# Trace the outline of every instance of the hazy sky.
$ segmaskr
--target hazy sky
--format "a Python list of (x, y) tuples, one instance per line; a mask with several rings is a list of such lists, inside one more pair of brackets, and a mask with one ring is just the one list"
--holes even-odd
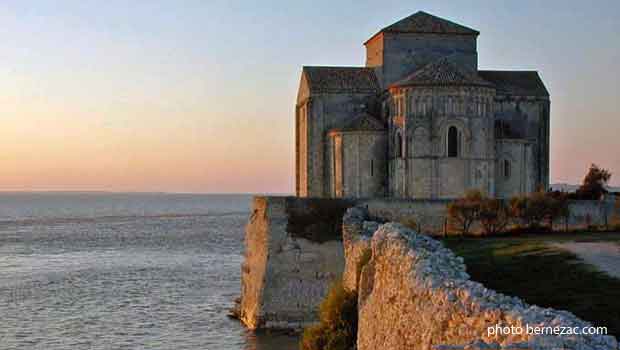
[(294, 102), (302, 65), (364, 65), (364, 41), (379, 29), (421, 9), (479, 30), (478, 48), (480, 69), (538, 69), (552, 95), (551, 181), (579, 183), (591, 161), (613, 171), (612, 184), (620, 184), (620, 0), (599, 1), (335, 1), (131, 1), (4, 1), (0, 4), (0, 190), (91, 190), (212, 192), (292, 192), (294, 188)]

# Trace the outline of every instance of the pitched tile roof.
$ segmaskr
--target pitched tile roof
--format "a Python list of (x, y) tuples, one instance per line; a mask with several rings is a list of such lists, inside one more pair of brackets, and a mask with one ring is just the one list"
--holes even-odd
[(493, 87), (491, 83), (481, 78), (475, 71), (471, 71), (465, 68), (453, 64), (447, 57), (444, 57), (430, 63), (401, 80), (391, 85), (392, 87), (405, 86), (429, 85), (452, 86), (456, 85), (483, 86)]
[(380, 86), (373, 69), (364, 67), (337, 67), (315, 66), (306, 66), (302, 68), (307, 78), (310, 90), (316, 93), (371, 93), (380, 91)]
[(367, 42), (371, 40), (380, 33), (384, 32), (405, 33), (447, 34), (466, 35), (479, 35), (478, 31), (436, 16), (430, 14), (423, 11), (419, 11), (405, 18), (400, 20), (393, 24), (384, 28), (370, 38)]
[(549, 97), (549, 94), (544, 84), (536, 71), (496, 71), (482, 70), (477, 73), (486, 80), (493, 83), (499, 92), (516, 95), (535, 96)]
[(350, 120), (345, 123), (342, 127), (332, 129), (329, 131), (382, 131), (386, 130), (386, 126), (379, 120), (375, 117), (365, 112), (364, 112)]

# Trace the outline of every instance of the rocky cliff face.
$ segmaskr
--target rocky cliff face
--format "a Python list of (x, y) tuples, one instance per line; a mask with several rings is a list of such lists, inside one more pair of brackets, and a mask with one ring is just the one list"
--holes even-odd
[[(382, 225), (371, 236), (368, 229), (374, 225), (366, 220), (364, 210), (356, 208), (348, 210), (343, 222), (343, 232), (346, 261), (344, 279), (346, 288), (358, 291), (359, 322), (357, 348), (361, 350), (387, 349), (391, 350), (420, 349), (619, 349), (615, 337), (598, 335), (539, 335), (527, 334), (527, 327), (575, 327), (580, 328), (592, 326), (568, 312), (542, 308), (524, 303), (520, 299), (500, 294), (469, 279), (462, 259), (456, 256), (438, 241), (416, 233), (398, 224), (390, 223)], [(522, 328), (522, 334), (490, 334), (488, 329), (496, 326)]]
[(288, 197), (255, 197), (253, 204), (253, 210), (246, 229), (245, 248), (245, 260), (242, 266), (242, 293), (238, 313), (239, 318), (249, 329), (270, 328), (296, 329), (317, 321), (318, 306), (326, 294), (329, 286), (333, 280), (341, 276), (344, 263), (344, 252), (341, 239), (341, 224), (342, 216), (348, 204), (345, 202), (303, 199)]

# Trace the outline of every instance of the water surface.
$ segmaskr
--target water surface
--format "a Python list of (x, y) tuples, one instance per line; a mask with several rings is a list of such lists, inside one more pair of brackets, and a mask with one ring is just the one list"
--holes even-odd
[(0, 349), (243, 349), (278, 350), (296, 349), (296, 338), (276, 335), (257, 335), (247, 331), (236, 321), (226, 317), (227, 311), (240, 289), (240, 264), (242, 260), (243, 230), (248, 218), (250, 195), (127, 194), (90, 193), (2, 193), (0, 200)]

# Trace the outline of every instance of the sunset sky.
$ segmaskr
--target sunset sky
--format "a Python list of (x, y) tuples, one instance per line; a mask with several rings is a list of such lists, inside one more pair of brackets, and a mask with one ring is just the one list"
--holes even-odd
[(363, 42), (380, 29), (420, 9), (479, 30), (478, 49), (480, 69), (537, 69), (552, 95), (551, 182), (579, 183), (591, 161), (613, 171), (612, 184), (620, 185), (620, 0), (596, 1), (594, 8), (588, 1), (307, 1), (88, 1), (70, 1), (1, 1), (0, 11), (0, 190), (72, 190), (289, 193), (294, 191), (294, 103), (302, 65), (363, 65), (365, 60)]

